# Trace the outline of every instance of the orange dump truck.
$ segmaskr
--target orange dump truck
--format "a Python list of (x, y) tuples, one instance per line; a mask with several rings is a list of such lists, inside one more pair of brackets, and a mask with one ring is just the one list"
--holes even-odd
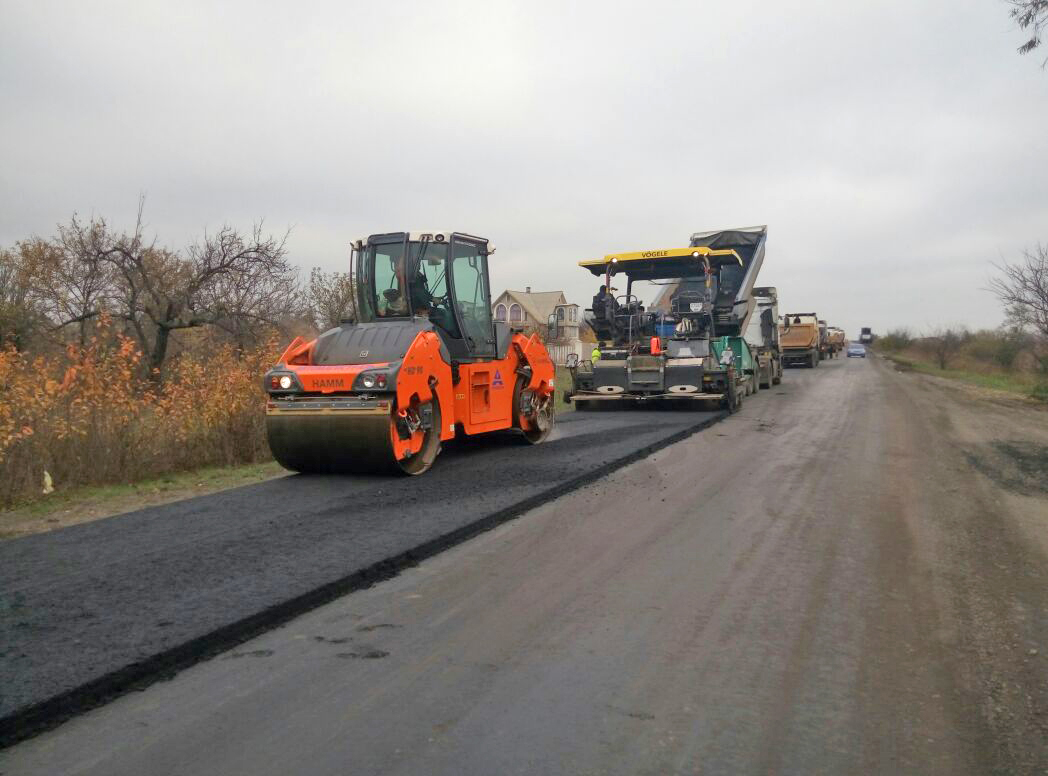
[(839, 328), (830, 326), (827, 331), (827, 337), (830, 350), (830, 357), (836, 357), (846, 346), (846, 336), (845, 331)]
[(820, 358), (820, 348), (821, 342), (819, 321), (817, 313), (794, 313), (785, 315), (779, 327), (783, 366), (801, 365), (813, 368), (819, 365)]

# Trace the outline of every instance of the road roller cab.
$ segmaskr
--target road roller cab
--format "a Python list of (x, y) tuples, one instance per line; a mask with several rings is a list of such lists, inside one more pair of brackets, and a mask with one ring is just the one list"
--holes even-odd
[(453, 438), (457, 432), (471, 435), (516, 428), (529, 443), (543, 442), (553, 425), (554, 366), (538, 336), (525, 337), (492, 320), (487, 261), (493, 250), (485, 239), (457, 232), (399, 232), (372, 236), (353, 245), (353, 276), (357, 298), (357, 320), (345, 322), (310, 341), (296, 338), (265, 377), (267, 436), (275, 458), (288, 469), (304, 472), (370, 471), (393, 470), (417, 475), (427, 470), (440, 450), (441, 441)]

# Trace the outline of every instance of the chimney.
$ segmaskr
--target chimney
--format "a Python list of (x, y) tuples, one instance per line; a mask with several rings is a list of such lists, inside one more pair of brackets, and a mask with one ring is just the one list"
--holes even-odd
[(527, 294), (531, 294), (531, 287), (529, 286), (527, 286), (525, 292)]

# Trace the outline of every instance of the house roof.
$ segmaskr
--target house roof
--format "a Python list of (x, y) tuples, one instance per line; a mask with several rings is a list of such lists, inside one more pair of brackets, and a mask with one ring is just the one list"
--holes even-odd
[(531, 292), (506, 289), (498, 298), (496, 302), (506, 296), (519, 303), (533, 320), (544, 323), (555, 310), (558, 305), (566, 304), (566, 299), (562, 291)]

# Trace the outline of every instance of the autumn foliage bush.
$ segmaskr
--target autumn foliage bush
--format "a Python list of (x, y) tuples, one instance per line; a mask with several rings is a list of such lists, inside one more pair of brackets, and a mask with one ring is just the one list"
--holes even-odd
[(88, 484), (130, 482), (174, 471), (260, 461), (270, 457), (264, 434), (264, 400), (260, 377), (280, 353), (277, 340), (244, 351), (226, 343), (188, 349), (172, 360), (160, 381), (143, 370), (141, 353), (135, 342), (103, 323), (83, 345), (70, 345), (62, 352), (34, 356), (9, 348), (0, 350), (0, 506), (8, 506), (42, 494), (45, 470), (57, 488)]

